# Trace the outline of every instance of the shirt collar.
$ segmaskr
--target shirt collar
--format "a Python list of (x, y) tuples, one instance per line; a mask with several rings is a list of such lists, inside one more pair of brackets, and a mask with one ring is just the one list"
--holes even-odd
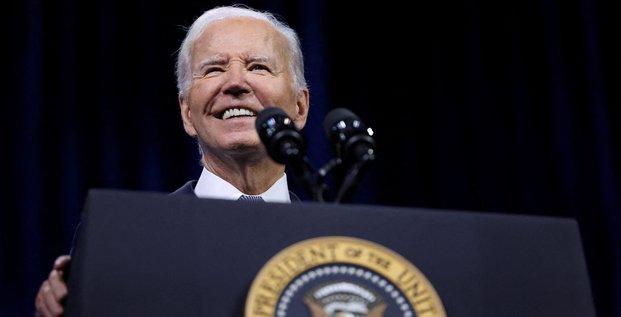
[[(206, 198), (232, 200), (237, 200), (240, 195), (244, 194), (235, 187), (223, 179), (204, 168), (194, 189), (194, 191), (197, 197)], [(291, 203), (286, 176), (283, 172), (283, 176), (276, 181), (269, 189), (259, 195), (267, 202)]]

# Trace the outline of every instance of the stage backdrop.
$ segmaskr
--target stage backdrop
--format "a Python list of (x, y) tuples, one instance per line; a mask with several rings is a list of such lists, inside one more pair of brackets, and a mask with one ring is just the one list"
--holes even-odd
[[(323, 133), (322, 122), (326, 113), (337, 106), (351, 109), (376, 131), (377, 158), (352, 203), (573, 217), (579, 222), (598, 312), (602, 316), (621, 316), (621, 213), (619, 208), (621, 120), (619, 21), (614, 1), (581, 0), (493, 1), (437, 1), (433, 4), (387, 2), (281, 1), (247, 1), (249, 5), (277, 13), (299, 31), (306, 60), (306, 71), (311, 93), (311, 114), (304, 132), (309, 144), (308, 157), (317, 168), (333, 157), (333, 150)], [(205, 8), (230, 2), (150, 0), (131, 1), (109, 0), (8, 0), (2, 17), (4, 85), (0, 120), (3, 188), (0, 193), (0, 316), (31, 316), (36, 292), (57, 255), (67, 253), (89, 187), (170, 192), (200, 174), (197, 146), (183, 131), (179, 115), (174, 73), (175, 55), (186, 28)], [(293, 178), (292, 188), (308, 199)]]

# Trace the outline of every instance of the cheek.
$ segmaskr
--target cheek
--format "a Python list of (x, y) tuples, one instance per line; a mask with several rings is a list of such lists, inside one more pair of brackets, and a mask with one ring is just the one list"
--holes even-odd
[(216, 90), (210, 85), (206, 85), (194, 84), (188, 92), (188, 103), (190, 106), (191, 112), (196, 113), (202, 113), (208, 110), (203, 107), (211, 102), (208, 102), (214, 98)]
[(196, 80), (192, 85), (189, 90), (189, 95), (194, 95), (198, 98), (204, 99), (214, 95), (218, 90), (221, 85), (220, 81), (215, 78)]
[(264, 106), (277, 106), (286, 110), (287, 112), (295, 110), (295, 99), (292, 93), (292, 89), (287, 85), (281, 82), (276, 82), (263, 80), (254, 82), (252, 84), (255, 95)]

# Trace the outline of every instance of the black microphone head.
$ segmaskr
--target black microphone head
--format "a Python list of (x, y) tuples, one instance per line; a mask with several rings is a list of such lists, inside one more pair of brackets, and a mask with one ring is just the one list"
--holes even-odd
[(296, 156), (298, 157), (304, 154), (305, 144), (303, 137), (297, 129), (293, 121), (281, 108), (273, 107), (269, 107), (258, 113), (256, 119), (255, 126), (261, 141), (265, 146), (268, 153), (273, 160), (281, 164), (285, 164), (290, 157)]
[(335, 108), (328, 113), (324, 120), (324, 130), (328, 138), (334, 143), (338, 156), (345, 161), (356, 161), (360, 159), (364, 156), (374, 156), (375, 142), (373, 138), (373, 131), (362, 122), (359, 117), (349, 110), (345, 108)]
[(271, 121), (277, 119), (275, 118), (288, 117), (286, 113), (280, 108), (274, 107), (270, 107), (264, 109), (257, 114), (255, 124), (256, 129), (261, 137), (261, 131), (268, 129), (276, 123)]
[(359, 120), (359, 118), (351, 111), (345, 108), (335, 108), (328, 113), (325, 118), (323, 125), (325, 133), (330, 137), (332, 131), (333, 126), (340, 121), (347, 120)]

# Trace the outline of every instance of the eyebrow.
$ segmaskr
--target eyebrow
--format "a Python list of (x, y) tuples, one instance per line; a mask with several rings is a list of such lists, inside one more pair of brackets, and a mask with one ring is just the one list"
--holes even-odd
[(248, 58), (247, 57), (247, 61), (252, 62), (258, 62), (267, 63), (273, 61), (273, 59), (263, 55), (258, 55), (256, 56), (252, 56)]
[(199, 66), (199, 69), (203, 69), (205, 66), (214, 65), (221, 65), (226, 63), (226, 58), (220, 55), (216, 55), (203, 59), (198, 66)]
[[(216, 65), (222, 65), (227, 63), (228, 58), (224, 56), (220, 55), (216, 55), (214, 56), (208, 57), (201, 61), (199, 65), (199, 69), (203, 69), (205, 66)], [(263, 63), (274, 64), (273, 59), (268, 57), (264, 55), (258, 55), (254, 56), (243, 57), (245, 63), (257, 62)]]

